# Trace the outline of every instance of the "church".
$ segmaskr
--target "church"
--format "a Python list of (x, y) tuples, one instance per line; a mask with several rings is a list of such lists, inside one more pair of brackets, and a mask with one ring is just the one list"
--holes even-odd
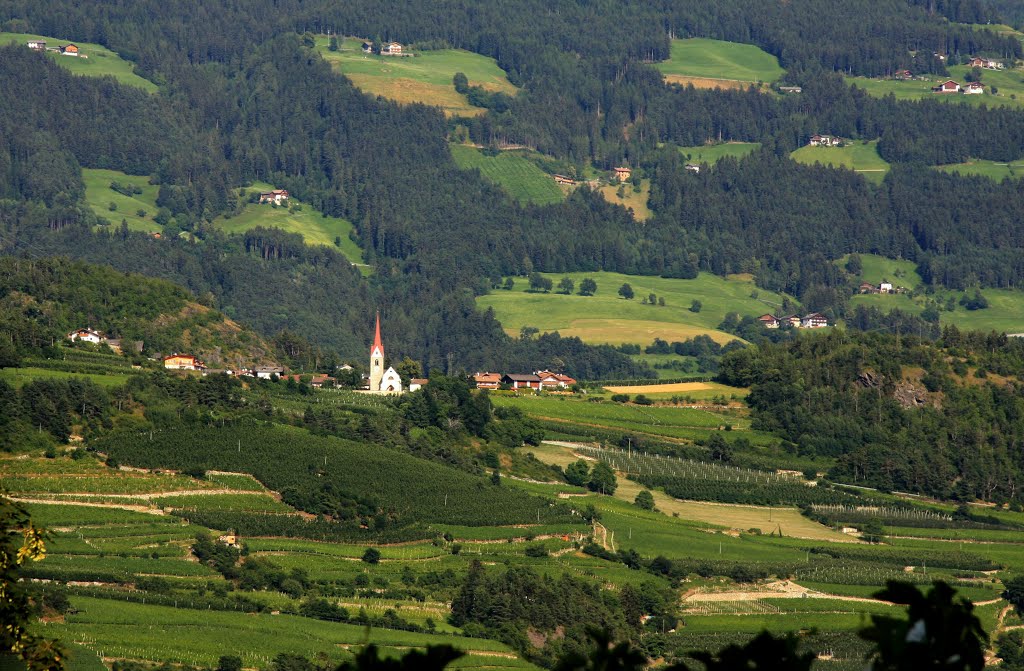
[(376, 318), (375, 336), (370, 352), (370, 360), (367, 392), (382, 394), (402, 394), (403, 390), (401, 377), (393, 367), (384, 368), (384, 347), (382, 343), (379, 313)]

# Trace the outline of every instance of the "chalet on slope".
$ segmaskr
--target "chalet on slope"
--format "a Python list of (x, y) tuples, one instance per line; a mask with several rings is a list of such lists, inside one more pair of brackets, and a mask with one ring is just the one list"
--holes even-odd
[(828, 319), (820, 313), (815, 312), (807, 315), (802, 318), (799, 327), (808, 329), (823, 328), (829, 326)]
[(974, 69), (974, 67), (994, 70), (1004, 69), (1004, 64), (1000, 61), (993, 59), (978, 57), (973, 57), (967, 64)]
[(403, 45), (396, 42), (389, 42), (381, 46), (381, 55), (387, 55), (398, 56), (403, 55)]
[(810, 138), (809, 145), (812, 146), (819, 146), (832, 147), (841, 145), (842, 141), (839, 137), (828, 135), (815, 134)]
[(631, 177), (632, 172), (630, 168), (626, 167), (617, 167), (613, 170), (617, 180), (621, 183), (628, 181)]
[(79, 328), (67, 334), (67, 338), (73, 342), (79, 341), (97, 344), (102, 343), (105, 339), (103, 334), (90, 328)]
[(42, 40), (29, 40), (27, 43), (27, 47), (32, 50), (41, 51), (45, 51), (46, 47), (46, 42)]
[(700, 170), (700, 164), (688, 163), (685, 166), (685, 170), (699, 174)]
[(764, 314), (758, 318), (758, 322), (764, 327), (770, 329), (776, 329), (780, 328), (780, 320), (773, 315), (769, 314)]
[(509, 386), (514, 389), (526, 389), (541, 390), (541, 378), (534, 374), (504, 374), (501, 379), (501, 383)]
[(373, 49), (373, 45), (372, 42), (364, 41), (361, 46), (362, 51), (365, 53), (372, 53)]
[(68, 44), (60, 47), (60, 54), (67, 56), (79, 56), (79, 47), (73, 44)]
[(173, 354), (163, 358), (164, 369), (173, 370), (202, 371), (207, 367), (198, 358), (193, 355), (187, 354)]
[(417, 391), (429, 383), (429, 379), (425, 378), (411, 378), (409, 382), (408, 390), (411, 392)]
[(861, 294), (870, 294), (879, 293), (879, 289), (874, 285), (870, 283), (866, 282), (862, 282), (859, 287), (858, 292)]
[(554, 180), (557, 184), (570, 186), (574, 186), (578, 183), (576, 181), (568, 177), (561, 175), (556, 174), (552, 176)]
[(478, 389), (498, 389), (502, 381), (502, 377), (500, 373), (482, 372), (477, 372), (473, 377), (473, 381)]
[(280, 204), (289, 199), (289, 195), (288, 190), (279, 189), (266, 192), (261, 192), (259, 195), (259, 204), (269, 203)]
[(984, 85), (979, 82), (970, 82), (963, 87), (963, 93), (966, 95), (976, 95), (984, 93)]
[(797, 94), (802, 93), (802, 87), (798, 86), (779, 86), (778, 89), (781, 93), (786, 94)]
[(893, 77), (897, 80), (908, 80), (913, 78), (912, 71), (905, 69), (895, 71)]
[(280, 377), (284, 375), (285, 369), (279, 366), (262, 366), (252, 369), (253, 376), (254, 376), (260, 379), (271, 379), (275, 376)]
[(892, 284), (888, 282), (881, 282), (879, 285), (879, 293), (885, 294), (889, 294), (894, 293), (894, 288)]
[(797, 314), (792, 314), (779, 319), (780, 326), (788, 324), (791, 328), (799, 328), (801, 324), (801, 319)]
[(534, 373), (540, 379), (541, 389), (547, 388), (554, 389), (565, 389), (576, 383), (576, 380), (569, 376), (548, 371), (538, 371)]
[(932, 91), (936, 93), (945, 94), (959, 93), (961, 91), (961, 87), (959, 83), (953, 80), (948, 80), (932, 88)]

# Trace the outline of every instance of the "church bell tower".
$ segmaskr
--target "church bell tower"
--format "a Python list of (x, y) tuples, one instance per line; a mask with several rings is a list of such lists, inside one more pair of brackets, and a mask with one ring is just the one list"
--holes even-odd
[(385, 370), (383, 366), (384, 362), (384, 349), (381, 337), (379, 313), (378, 311), (376, 318), (375, 338), (370, 353), (369, 380), (369, 391), (381, 391), (381, 385)]

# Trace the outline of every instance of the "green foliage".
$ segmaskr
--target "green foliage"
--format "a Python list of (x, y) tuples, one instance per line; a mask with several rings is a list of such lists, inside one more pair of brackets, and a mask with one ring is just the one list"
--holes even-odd
[(637, 494), (634, 500), (634, 505), (645, 510), (654, 510), (655, 502), (653, 496), (649, 490), (643, 490)]
[(618, 295), (625, 299), (630, 300), (634, 297), (634, 292), (632, 288), (629, 283), (625, 283), (618, 289)]
[(361, 558), (362, 561), (366, 563), (371, 565), (379, 563), (381, 556), (380, 551), (375, 548), (371, 547), (366, 549)]
[(617, 479), (613, 470), (605, 462), (600, 462), (594, 466), (586, 486), (592, 491), (612, 496), (617, 488)]
[(568, 465), (565, 469), (565, 477), (567, 482), (575, 486), (585, 486), (589, 480), (590, 476), (590, 465), (586, 460), (580, 459)]

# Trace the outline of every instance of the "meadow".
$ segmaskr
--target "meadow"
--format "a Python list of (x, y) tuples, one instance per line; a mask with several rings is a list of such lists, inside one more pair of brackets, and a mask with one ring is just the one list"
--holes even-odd
[(420, 103), (440, 107), (450, 116), (462, 116), (482, 114), (485, 110), (471, 106), (465, 96), (456, 92), (453, 83), (453, 76), (458, 72), (465, 74), (471, 86), (480, 86), (488, 90), (513, 95), (518, 91), (493, 59), (463, 50), (451, 49), (424, 51), (414, 51), (411, 57), (378, 56), (361, 52), (363, 40), (350, 37), (341, 40), (338, 51), (329, 51), (329, 37), (321, 36), (316, 39), (316, 50), (325, 60), (351, 80), (357, 87), (370, 94), (382, 96), (400, 103)]
[[(607, 201), (624, 207), (630, 210), (637, 221), (645, 221), (651, 217), (652, 213), (648, 206), (648, 201), (650, 194), (650, 180), (641, 180), (638, 191), (630, 184), (622, 185), (612, 184), (601, 186), (598, 190)], [(622, 197), (618, 194), (621, 187), (623, 191)]]
[[(65, 56), (59, 53), (46, 52), (44, 56), (52, 58), (63, 67), (76, 74), (96, 77), (111, 76), (121, 83), (139, 88), (151, 93), (159, 89), (156, 84), (136, 74), (132, 63), (123, 59), (116, 53), (98, 44), (82, 42), (74, 42), (80, 49), (80, 57)], [(70, 41), (46, 36), (31, 34), (0, 32), (0, 44), (4, 45), (13, 42), (24, 46), (28, 40), (44, 40), (49, 48), (70, 44)]]
[(275, 228), (301, 235), (307, 244), (328, 246), (337, 249), (354, 264), (364, 267), (361, 248), (349, 237), (353, 230), (353, 224), (347, 220), (324, 215), (307, 204), (291, 197), (288, 206), (275, 206), (268, 204), (247, 203), (248, 194), (272, 190), (277, 187), (266, 183), (258, 182), (239, 189), (239, 194), (244, 205), (243, 212), (230, 217), (218, 217), (214, 224), (227, 233), (243, 233), (255, 227)]
[[(162, 226), (153, 220), (159, 209), (156, 203), (159, 187), (150, 183), (149, 176), (136, 176), (113, 170), (82, 168), (83, 181), (86, 189), (85, 197), (87, 203), (97, 216), (109, 221), (111, 227), (118, 227), (123, 219), (131, 230), (152, 233), (162, 231)], [(113, 182), (134, 187), (142, 192), (129, 196), (110, 188)], [(115, 206), (115, 210), (110, 209), (111, 204)]]
[(453, 159), (461, 170), (477, 169), (485, 179), (501, 187), (513, 198), (520, 203), (532, 203), (542, 205), (560, 202), (564, 199), (564, 193), (554, 181), (552, 177), (543, 171), (520, 151), (504, 151), (493, 156), (486, 155), (478, 149), (469, 145), (450, 144)]
[(687, 146), (678, 148), (687, 162), (712, 165), (722, 158), (727, 157), (739, 159), (748, 155), (760, 149), (762, 143), (754, 142), (727, 142), (698, 146)]
[(966, 176), (982, 176), (998, 181), (1005, 179), (1018, 179), (1024, 176), (1024, 161), (1005, 163), (982, 159), (973, 159), (963, 163), (936, 166), (936, 169), (946, 172)]
[[(941, 82), (951, 78), (962, 85), (966, 82), (965, 75), (972, 69), (965, 65), (949, 66), (950, 77), (929, 76), (924, 79), (901, 80), (860, 77), (847, 77), (847, 81), (863, 89), (872, 96), (883, 97), (892, 94), (897, 100), (915, 100), (932, 98), (954, 103), (975, 105), (1020, 107), (1024, 105), (1024, 74), (1021, 70), (1009, 69), (1000, 71), (982, 70), (981, 82), (987, 87), (982, 95), (938, 94), (932, 92), (931, 88)], [(993, 85), (997, 90), (997, 94), (992, 94), (991, 89)]]
[[(956, 303), (964, 292), (946, 290), (941, 288), (928, 293), (912, 294), (907, 293), (883, 295), (879, 294), (856, 295), (851, 298), (851, 305), (855, 307), (859, 305), (874, 306), (885, 311), (897, 308), (913, 314), (919, 314), (925, 309), (927, 299), (937, 300), (944, 304), (951, 297), (956, 304), (953, 311), (940, 311), (940, 324), (953, 324), (963, 330), (976, 330), (1012, 333), (1024, 333), (1024, 291), (1012, 289), (1001, 289), (985, 288), (981, 292), (989, 302), (989, 308), (971, 311)], [(861, 254), (862, 272), (859, 280), (878, 285), (883, 280), (891, 282), (894, 286), (912, 290), (921, 285), (922, 281), (913, 261), (888, 259), (877, 255)], [(847, 256), (836, 261), (841, 266), (845, 266)]]
[[(645, 346), (660, 338), (669, 342), (686, 340), (699, 335), (707, 335), (723, 345), (736, 337), (716, 329), (728, 312), (755, 316), (779, 309), (784, 298), (779, 294), (757, 288), (749, 276), (718, 277), (704, 272), (693, 280), (671, 279), (649, 276), (636, 276), (607, 272), (577, 272), (564, 274), (544, 273), (556, 286), (562, 277), (570, 277), (578, 288), (583, 278), (594, 278), (598, 288), (593, 296), (568, 295), (530, 292), (526, 278), (516, 278), (512, 291), (496, 290), (477, 299), (479, 309), (493, 308), (496, 317), (508, 334), (517, 335), (524, 326), (537, 327), (543, 332), (557, 331), (563, 336), (576, 336), (589, 343), (598, 344), (636, 343)], [(634, 300), (625, 300), (616, 293), (625, 282), (636, 292)], [(651, 293), (665, 300), (665, 305), (644, 305), (641, 300)], [(694, 299), (702, 302), (700, 313), (689, 310)]]
[(889, 164), (880, 157), (877, 151), (877, 141), (856, 141), (842, 147), (804, 146), (791, 153), (791, 157), (797, 162), (809, 165), (819, 164), (849, 169), (861, 174), (870, 181), (876, 183), (881, 183), (889, 169)]
[(773, 82), (786, 72), (779, 66), (777, 58), (752, 45), (701, 38), (672, 39), (669, 60), (656, 64), (669, 83), (691, 84), (701, 88), (731, 88), (757, 82)]
[(127, 382), (129, 375), (82, 373), (41, 368), (31, 366), (19, 368), (0, 368), (0, 379), (15, 387), (19, 387), (28, 382), (41, 379), (56, 380), (63, 380), (76, 378), (81, 379), (87, 379), (102, 387), (111, 388), (122, 386)]

